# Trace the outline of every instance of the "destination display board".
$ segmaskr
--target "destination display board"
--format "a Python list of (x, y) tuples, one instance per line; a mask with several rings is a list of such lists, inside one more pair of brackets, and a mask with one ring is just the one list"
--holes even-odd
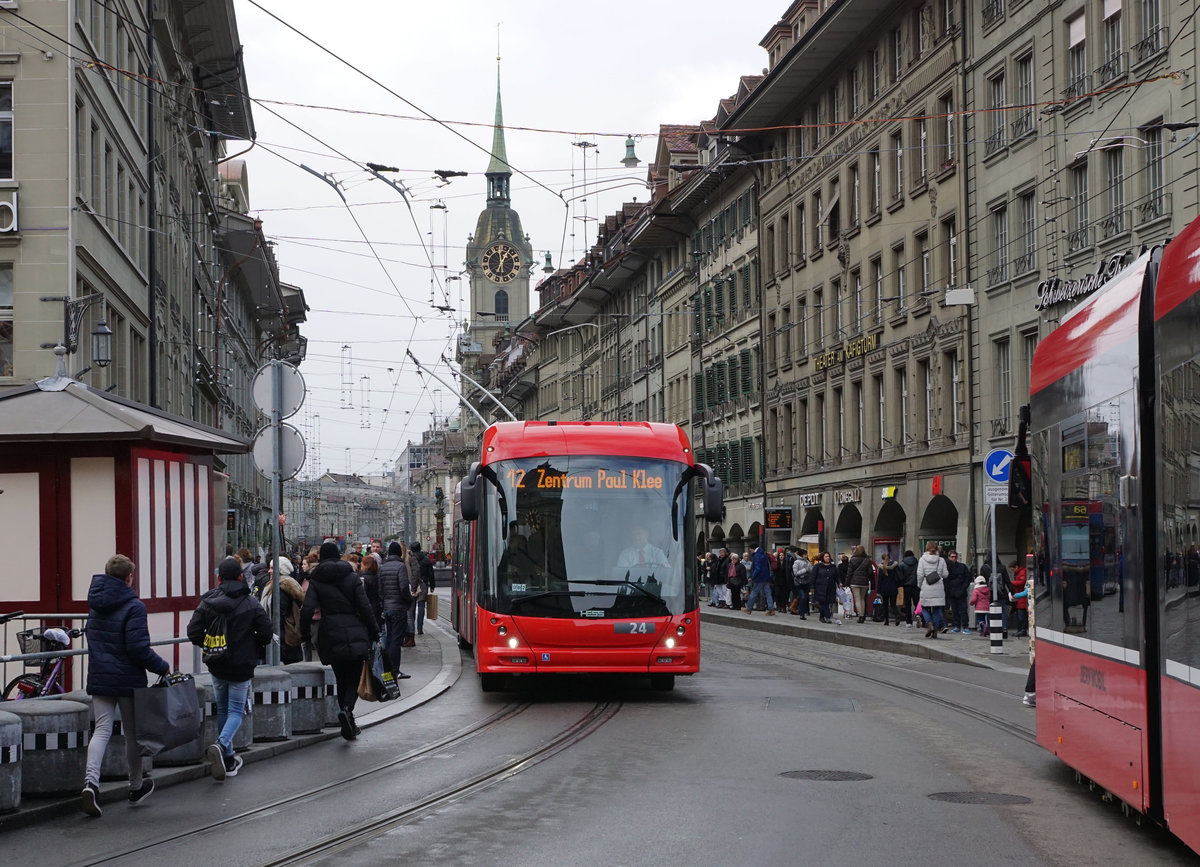
[(765, 508), (765, 518), (764, 522), (766, 529), (773, 530), (788, 530), (792, 529), (792, 509), (789, 507)]

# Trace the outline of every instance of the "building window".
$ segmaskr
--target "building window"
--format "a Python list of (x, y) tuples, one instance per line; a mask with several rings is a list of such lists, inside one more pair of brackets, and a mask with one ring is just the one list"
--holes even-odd
[(846, 428), (845, 424), (846, 420), (845, 417), (846, 411), (844, 395), (842, 388), (835, 388), (834, 393), (837, 411), (837, 444), (838, 450), (836, 457), (840, 458), (843, 453), (849, 451), (846, 447), (845, 432)]
[(993, 286), (1008, 280), (1008, 212), (1006, 204), (992, 209), (991, 213), (992, 231), (992, 266), (988, 272), (988, 285)]
[(865, 314), (865, 310), (863, 300), (863, 284), (860, 270), (855, 270), (852, 274), (852, 280), (854, 299), (855, 321), (855, 333), (861, 332), (863, 324), (863, 318)]
[(882, 170), (880, 150), (876, 148), (870, 151), (871, 171), (872, 175), (871, 182), (870, 213), (875, 214), (879, 213), (881, 205), (882, 187)]
[(850, 78), (851, 112), (852, 116), (857, 116), (861, 108), (861, 72), (859, 64), (856, 63), (852, 68)]
[(1088, 166), (1085, 162), (1070, 168), (1070, 193), (1072, 201), (1070, 228), (1068, 236), (1068, 252), (1074, 252), (1090, 246), (1089, 239)]
[(893, 66), (893, 83), (899, 82), (902, 76), (904, 60), (903, 53), (903, 39), (901, 29), (895, 29), (891, 31), (891, 39)]
[(851, 197), (849, 212), (849, 227), (853, 228), (858, 226), (860, 221), (859, 205), (860, 199), (860, 176), (858, 163), (857, 162), (850, 165)]
[(1143, 174), (1145, 186), (1145, 196), (1139, 209), (1138, 218), (1141, 223), (1163, 216), (1166, 212), (1164, 189), (1163, 144), (1161, 125), (1141, 129), (1141, 134), (1146, 142), (1143, 151), (1145, 162)]
[(1141, 0), (1141, 32), (1142, 38), (1132, 49), (1135, 62), (1143, 62), (1156, 56), (1166, 48), (1166, 35), (1161, 23), (1161, 0)]
[(1067, 22), (1068, 31), (1067, 86), (1065, 94), (1068, 98), (1082, 96), (1087, 90), (1086, 20), (1086, 15), (1082, 13)]
[(1004, 72), (1000, 72), (988, 79), (988, 98), (989, 118), (988, 125), (989, 133), (985, 143), (985, 156), (996, 152), (1005, 146), (1006, 141), (1005, 130), (1005, 113), (1006, 101)]
[(844, 300), (842, 296), (842, 288), (841, 281), (835, 278), (831, 283), (831, 288), (832, 302), (834, 310), (834, 320), (835, 338), (840, 340), (844, 335), (843, 329), (844, 325)]
[(961, 372), (958, 353), (956, 349), (946, 355), (946, 362), (949, 369), (951, 392), (951, 414), (949, 435), (957, 437), (962, 427), (961, 419), (963, 414), (963, 393)]
[(0, 82), (0, 179), (10, 179), (14, 178), (13, 153), (13, 132), (14, 126), (13, 103), (13, 82)]
[(929, 243), (928, 233), (923, 233), (916, 236), (916, 240), (918, 248), (918, 261), (920, 269), (920, 291), (923, 297), (927, 298), (931, 291), (933, 282), (931, 253)]
[(1036, 204), (1033, 191), (1021, 194), (1018, 201), (1020, 225), (1020, 236), (1018, 248), (1019, 253), (1014, 262), (1014, 276), (1032, 271), (1036, 266)]
[(1101, 84), (1108, 83), (1125, 73), (1122, 27), (1122, 0), (1104, 0), (1104, 60), (1099, 72)]
[(882, 258), (876, 258), (871, 260), (872, 276), (872, 282), (874, 291), (875, 324), (882, 322), (883, 276)]
[(1118, 146), (1107, 149), (1105, 153), (1105, 180), (1107, 192), (1107, 212), (1102, 219), (1102, 234), (1106, 239), (1125, 232), (1129, 227), (1125, 212), (1125, 182), (1123, 148)]
[(917, 176), (914, 181), (917, 186), (926, 183), (928, 179), (929, 153), (928, 130), (928, 123), (926, 118), (922, 117), (916, 121), (916, 134), (918, 143), (917, 162)]
[(14, 267), (12, 263), (0, 263), (0, 377), (11, 377), (14, 373), (13, 339), (14, 333)]
[(807, 228), (806, 212), (804, 203), (796, 206), (795, 218), (796, 250), (798, 263), (803, 263), (807, 255)]
[(509, 311), (509, 298), (506, 290), (500, 289), (495, 292), (494, 299), (494, 320), (498, 322), (508, 321)]
[(827, 216), (822, 210), (822, 196), (819, 191), (813, 194), (812, 209), (815, 218), (812, 229), (813, 250), (814, 254), (820, 253), (822, 246), (821, 229), (822, 223)]
[(918, 363), (922, 382), (922, 394), (918, 396), (921, 402), (923, 427), (920, 438), (929, 441), (933, 436), (934, 431), (933, 418), (933, 412), (935, 401), (932, 364), (931, 360), (924, 360)]
[(877, 375), (873, 377), (877, 401), (877, 414), (879, 429), (879, 448), (881, 449), (886, 445), (890, 445), (887, 439), (886, 408), (886, 404), (883, 375)]
[(1006, 337), (994, 342), (996, 388), (997, 402), (997, 413), (993, 428), (993, 436), (1007, 435), (1010, 429), (1009, 425), (1012, 409), (1010, 343)]
[(828, 235), (828, 240), (831, 244), (837, 241), (841, 235), (839, 181), (835, 178), (831, 183), (831, 193), (827, 209)]
[(898, 432), (899, 436), (899, 443), (903, 445), (909, 441), (909, 428), (908, 424), (909, 406), (909, 395), (907, 385), (906, 369), (902, 366), (896, 369), (897, 392), (900, 398), (900, 416)]
[(781, 248), (780, 271), (785, 272), (789, 269), (792, 263), (791, 236), (790, 214), (784, 213), (780, 217), (780, 236)]
[(943, 252), (943, 272), (945, 276), (945, 284), (947, 288), (957, 286), (958, 255), (955, 217), (951, 216), (941, 222), (942, 239), (941, 244)]
[(1020, 107), (1011, 114), (1011, 125), (1012, 139), (1016, 140), (1034, 131), (1034, 118), (1033, 69), (1032, 56), (1028, 54), (1017, 59), (1014, 64), (1015, 82), (1015, 104)]
[(898, 304), (898, 310), (901, 314), (907, 311), (906, 263), (904, 257), (904, 248), (902, 244), (893, 249), (895, 284), (895, 299)]
[(874, 101), (880, 94), (882, 87), (882, 62), (881, 50), (876, 46), (871, 53), (870, 101)]
[(893, 202), (898, 202), (902, 200), (903, 196), (903, 156), (902, 133), (898, 131), (892, 134), (891, 139), (892, 148), (894, 156), (894, 183), (892, 196)]
[(954, 103), (952, 94), (946, 94), (940, 100), (940, 111), (942, 116), (940, 149), (941, 165), (943, 169), (949, 168), (954, 164), (955, 156), (954, 152), (955, 144), (955, 122)]

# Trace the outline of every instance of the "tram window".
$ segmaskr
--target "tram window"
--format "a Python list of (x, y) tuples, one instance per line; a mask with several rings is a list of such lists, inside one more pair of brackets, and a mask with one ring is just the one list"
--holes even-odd
[(1029, 577), (1036, 589), (1034, 598), (1035, 614), (1035, 623), (1046, 628), (1056, 629), (1060, 627), (1052, 599), (1055, 594), (1050, 582), (1050, 563), (1048, 557), (1047, 540), (1051, 518), (1049, 484), (1052, 474), (1049, 462), (1049, 431), (1042, 431), (1031, 435), (1030, 444), (1033, 472), (1031, 478), (1034, 508), (1034, 526), (1035, 574)]
[(1163, 630), (1166, 659), (1196, 669), (1200, 666), (1200, 501), (1200, 360), (1192, 359), (1163, 375), (1160, 387), (1159, 444), (1160, 448), (1158, 501), (1162, 510), (1158, 543), (1160, 570), (1165, 590), (1165, 604)]

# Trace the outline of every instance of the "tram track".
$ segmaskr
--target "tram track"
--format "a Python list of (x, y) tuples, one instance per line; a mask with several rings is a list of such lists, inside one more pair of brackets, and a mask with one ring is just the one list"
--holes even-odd
[(614, 717), (624, 704), (619, 701), (600, 701), (583, 717), (543, 745), (524, 754), (511, 758), (500, 765), (433, 793), (415, 802), (393, 810), (291, 851), (262, 865), (266, 867), (311, 863), (315, 858), (334, 855), (355, 847), (430, 812), (487, 789), (541, 763), (585, 739)]
[[(708, 631), (701, 641), (708, 641), (760, 655), (802, 664), (844, 676), (848, 676), (896, 691), (952, 710), (981, 722), (1030, 744), (1037, 745), (1036, 732), (992, 714), (959, 704), (939, 696), (923, 692), (915, 692), (910, 688), (882, 678), (836, 666), (813, 661), (811, 654), (803, 659), (774, 650), (759, 649), (729, 640), (715, 637)], [(993, 688), (964, 681), (891, 663), (881, 662), (820, 650), (816, 654), (840, 659), (857, 664), (891, 668), (922, 678), (942, 680), (999, 695), (1009, 695)]]
[(323, 796), (386, 771), (392, 771), (464, 743), (504, 722), (516, 717), (533, 706), (533, 702), (512, 702), (486, 718), (430, 743), (423, 745), (394, 758), (348, 776), (322, 784), (298, 793), (259, 804), (252, 809), (151, 840), (118, 851), (105, 853), (74, 864), (87, 865), (119, 862), (123, 859), (208, 833), (218, 828), (229, 828), (232, 824), (253, 821), (278, 810)]

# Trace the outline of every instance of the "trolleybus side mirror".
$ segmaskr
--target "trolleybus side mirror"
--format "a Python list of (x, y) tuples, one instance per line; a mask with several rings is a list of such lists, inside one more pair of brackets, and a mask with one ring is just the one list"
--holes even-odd
[(709, 521), (720, 521), (723, 510), (723, 486), (721, 481), (709, 466), (702, 464), (695, 465), (704, 477), (703, 497), (703, 510), (705, 519)]
[(476, 461), (471, 467), (467, 477), (462, 480), (460, 491), (460, 508), (463, 519), (469, 521), (475, 521), (479, 515), (479, 476), (480, 464)]

